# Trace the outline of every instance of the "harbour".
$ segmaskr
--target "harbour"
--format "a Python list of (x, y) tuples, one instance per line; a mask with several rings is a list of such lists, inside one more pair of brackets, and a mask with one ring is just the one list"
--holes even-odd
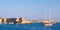
[(60, 0), (0, 0), (0, 30), (60, 30)]
[(0, 24), (0, 30), (60, 30), (60, 23), (53, 24), (52, 26), (42, 26), (42, 24), (40, 23), (34, 23), (30, 24)]
[(35, 22), (36, 23), (42, 23), (42, 25), (47, 26), (51, 26), (59, 21), (51, 20), (42, 20), (44, 19), (40, 20), (26, 20), (23, 18), (0, 18), (0, 24), (30, 24)]

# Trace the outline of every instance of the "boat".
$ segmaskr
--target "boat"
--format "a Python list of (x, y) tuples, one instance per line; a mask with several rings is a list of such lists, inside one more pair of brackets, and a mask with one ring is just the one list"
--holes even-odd
[(44, 26), (52, 26), (54, 24), (52, 23), (45, 23)]

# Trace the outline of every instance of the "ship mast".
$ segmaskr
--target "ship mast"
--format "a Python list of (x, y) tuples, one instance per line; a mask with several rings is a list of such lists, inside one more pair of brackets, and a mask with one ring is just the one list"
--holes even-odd
[(51, 11), (49, 9), (49, 20), (51, 20)]
[(46, 13), (45, 11), (44, 15), (44, 19), (47, 20)]

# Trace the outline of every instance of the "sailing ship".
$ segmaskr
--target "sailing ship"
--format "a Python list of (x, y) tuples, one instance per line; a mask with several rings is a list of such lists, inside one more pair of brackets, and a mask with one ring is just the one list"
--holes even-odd
[(51, 19), (51, 11), (49, 11), (49, 20), (46, 20), (46, 13), (45, 16), (45, 21), (43, 23), (44, 26), (52, 26), (53, 25), (53, 21)]

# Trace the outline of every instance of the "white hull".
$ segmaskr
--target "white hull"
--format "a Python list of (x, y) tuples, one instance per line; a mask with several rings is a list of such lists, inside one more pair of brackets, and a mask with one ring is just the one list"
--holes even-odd
[(54, 24), (43, 24), (46, 26), (52, 26)]

